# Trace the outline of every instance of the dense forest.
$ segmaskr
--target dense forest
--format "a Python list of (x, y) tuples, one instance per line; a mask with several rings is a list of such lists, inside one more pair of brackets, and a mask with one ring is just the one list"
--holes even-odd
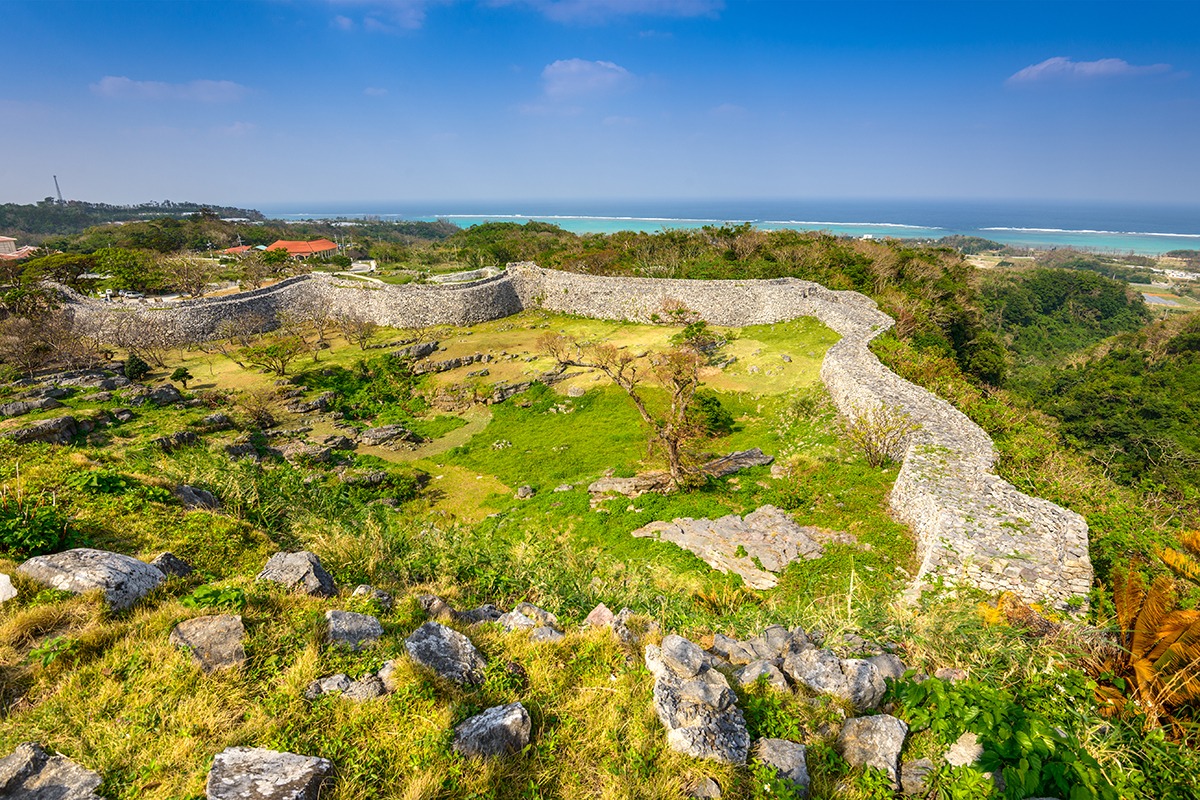
[(58, 202), (49, 197), (35, 204), (0, 204), (0, 234), (36, 242), (46, 236), (77, 234), (89, 227), (103, 224), (144, 220), (150, 218), (181, 218), (193, 215), (261, 220), (265, 217), (258, 211), (233, 207), (207, 205), (190, 202), (151, 202), (132, 205), (117, 205), (79, 201)]

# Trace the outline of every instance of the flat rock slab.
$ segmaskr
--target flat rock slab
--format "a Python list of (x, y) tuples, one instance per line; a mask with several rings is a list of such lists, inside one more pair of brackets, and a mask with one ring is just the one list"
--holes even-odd
[(244, 645), (245, 630), (240, 615), (213, 615), (194, 618), (179, 623), (171, 632), (169, 640), (172, 645), (187, 649), (195, 662), (206, 672), (242, 668), (246, 660)]
[(758, 447), (743, 451), (737, 451), (710, 461), (703, 465), (702, 470), (715, 477), (725, 477), (747, 468), (770, 465), (774, 461), (774, 457), (763, 453)]
[(208, 800), (318, 800), (322, 785), (332, 772), (332, 763), (325, 759), (269, 750), (261, 748), (232, 747), (216, 755), (207, 781), (206, 794)]
[(150, 565), (158, 569), (166, 576), (183, 577), (191, 574), (195, 569), (187, 562), (168, 551), (160, 554), (150, 561)]
[(377, 641), (383, 634), (383, 628), (378, 619), (369, 615), (330, 609), (325, 614), (327, 629), (326, 639), (328, 643), (347, 647), (355, 651), (361, 650)]
[(893, 787), (899, 789), (900, 766), (899, 758), (908, 730), (907, 723), (889, 715), (872, 716), (853, 718), (846, 721), (836, 743), (837, 752), (853, 767), (869, 766), (884, 770), (892, 781)]
[(405, 640), (406, 650), (414, 660), (444, 678), (461, 685), (482, 683), (486, 663), (483, 657), (466, 636), (436, 621), (428, 621), (421, 626)]
[(530, 742), (531, 722), (529, 714), (522, 704), (518, 702), (490, 708), (480, 714), (468, 719), (455, 728), (453, 747), (455, 751), (463, 755), (481, 757), (496, 757), (520, 751)]
[(786, 512), (767, 504), (743, 518), (731, 515), (713, 520), (707, 519), (677, 518), (670, 522), (656, 521), (632, 532), (633, 536), (669, 541), (692, 552), (712, 567), (722, 572), (739, 574), (750, 588), (767, 589), (778, 584), (775, 575), (793, 561), (815, 559), (823, 554), (825, 544), (832, 541), (845, 542), (854, 541), (849, 535), (796, 524)]
[(256, 580), (278, 583), (293, 591), (302, 591), (310, 595), (330, 597), (336, 594), (336, 587), (332, 578), (324, 569), (316, 555), (306, 550), (292, 553), (277, 553), (271, 556), (261, 572), (256, 576)]
[(0, 759), (0, 796), (9, 800), (101, 800), (96, 791), (103, 780), (100, 775), (59, 754), (50, 754), (39, 743), (27, 742), (20, 745), (10, 754)]
[(78, 594), (98, 589), (102, 590), (109, 605), (116, 610), (122, 610), (130, 607), (165, 580), (163, 573), (156, 568), (126, 555), (87, 548), (79, 548), (58, 553), (34, 557), (19, 566), (18, 571), (37, 582), (53, 588)]
[(873, 663), (859, 659), (841, 659), (831, 651), (811, 648), (787, 654), (783, 662), (783, 671), (795, 682), (817, 693), (826, 694), (849, 702), (859, 711), (875, 708), (886, 693), (886, 683), (879, 670)]

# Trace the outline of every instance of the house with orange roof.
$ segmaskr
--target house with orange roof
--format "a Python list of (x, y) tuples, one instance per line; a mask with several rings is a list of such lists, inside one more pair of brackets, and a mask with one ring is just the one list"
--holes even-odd
[(14, 261), (29, 257), (33, 255), (37, 248), (32, 246), (24, 246), (19, 248), (16, 246), (17, 240), (11, 237), (0, 236), (0, 260), (9, 261)]
[(336, 243), (323, 238), (311, 241), (297, 241), (279, 240), (268, 246), (267, 250), (285, 249), (292, 258), (304, 258), (312, 256), (328, 256), (336, 254), (338, 247)]

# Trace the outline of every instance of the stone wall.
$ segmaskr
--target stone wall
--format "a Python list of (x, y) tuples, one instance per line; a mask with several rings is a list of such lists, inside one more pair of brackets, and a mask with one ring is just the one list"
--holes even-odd
[(214, 333), (221, 318), (249, 311), (269, 316), (314, 301), (335, 310), (367, 314), (381, 324), (399, 327), (436, 324), (468, 325), (507, 316), (532, 307), (588, 317), (646, 322), (662, 316), (665, 303), (683, 303), (713, 324), (731, 326), (773, 323), (813, 315), (842, 337), (827, 353), (820, 374), (840, 412), (853, 417), (884, 405), (900, 410), (921, 426), (907, 440), (902, 465), (890, 499), (895, 515), (910, 525), (916, 536), (920, 569), (913, 583), (914, 592), (934, 576), (948, 584), (974, 586), (990, 592), (1013, 591), (1029, 602), (1047, 600), (1060, 605), (1088, 593), (1092, 579), (1086, 523), (1081, 516), (1047, 501), (1025, 495), (992, 472), (996, 454), (988, 434), (948, 403), (891, 372), (869, 350), (869, 342), (894, 324), (869, 298), (854, 292), (831, 291), (817, 284), (798, 280), (699, 281), (598, 277), (542, 269), (532, 264), (513, 264), (501, 275), (455, 286), (383, 285), (314, 275), (289, 280), (265, 289), (219, 299), (195, 301), (152, 312), (167, 315), (174, 325), (194, 336)]

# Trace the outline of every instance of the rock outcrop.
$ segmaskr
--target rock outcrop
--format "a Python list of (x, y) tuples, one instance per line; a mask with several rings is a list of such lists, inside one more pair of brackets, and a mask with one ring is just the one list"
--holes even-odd
[(466, 636), (435, 621), (428, 621), (421, 626), (405, 640), (406, 650), (414, 660), (444, 678), (460, 685), (481, 684), (486, 663), (483, 657)]
[(294, 591), (302, 591), (310, 595), (330, 597), (336, 595), (336, 587), (331, 576), (325, 571), (316, 555), (307, 551), (274, 554), (256, 577), (260, 581), (274, 582)]
[(202, 670), (209, 673), (224, 670), (241, 668), (247, 659), (244, 647), (245, 630), (240, 615), (214, 615), (198, 617), (180, 622), (171, 632), (169, 640), (172, 645), (185, 649)]
[(100, 775), (59, 754), (51, 754), (36, 742), (27, 742), (20, 745), (10, 754), (0, 759), (0, 796), (9, 800), (101, 800), (96, 791), (102, 782)]
[(207, 780), (207, 800), (318, 800), (323, 785), (332, 773), (332, 763), (325, 759), (250, 747), (232, 747), (216, 755)]
[(375, 643), (383, 634), (383, 628), (378, 619), (370, 615), (329, 609), (325, 614), (326, 626), (326, 641), (331, 644), (347, 647), (355, 652)]
[(480, 757), (496, 757), (521, 751), (529, 743), (531, 734), (531, 719), (524, 706), (519, 702), (490, 708), (466, 720), (455, 728), (453, 749), (462, 755)]
[(900, 788), (900, 753), (908, 732), (908, 725), (897, 718), (887, 715), (850, 718), (843, 726), (836, 743), (837, 752), (853, 767), (870, 766), (883, 770), (887, 773), (895, 788)]

